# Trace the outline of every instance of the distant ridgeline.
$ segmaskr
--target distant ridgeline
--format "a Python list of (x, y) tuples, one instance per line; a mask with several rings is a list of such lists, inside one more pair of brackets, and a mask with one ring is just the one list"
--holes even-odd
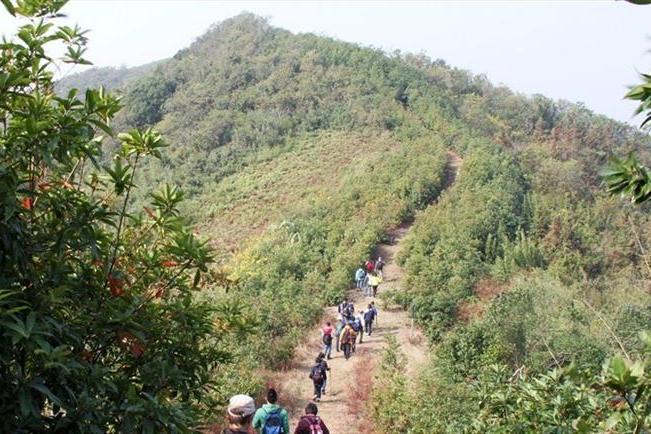
[[(630, 207), (603, 194), (599, 172), (610, 156), (634, 152), (649, 162), (649, 138), (629, 126), (593, 113), (580, 104), (557, 102), (540, 95), (528, 97), (422, 55), (390, 53), (311, 34), (294, 34), (271, 26), (261, 17), (243, 14), (218, 24), (173, 58), (135, 69), (97, 69), (66, 78), (61, 88), (105, 84), (123, 93), (126, 107), (117, 118), (118, 129), (152, 125), (162, 132), (170, 145), (162, 161), (148, 165), (137, 183), (154, 188), (165, 181), (181, 185), (187, 196), (186, 210), (223, 255), (214, 288), (203, 295), (257, 319), (254, 329), (233, 348), (243, 348), (216, 384), (218, 397), (259, 387), (262, 381), (249, 374), (256, 368), (277, 366), (289, 358), (302, 330), (317, 318), (322, 306), (342, 296), (355, 268), (390, 227), (415, 216), (417, 220), (400, 258), (407, 271), (407, 291), (390, 295), (390, 300), (407, 306), (434, 344), (432, 361), (412, 387), (405, 384), (401, 366), (384, 366), (389, 374), (375, 392), (372, 410), (380, 432), (544, 431), (561, 422), (571, 427), (579, 412), (547, 417), (545, 411), (520, 414), (509, 402), (500, 407), (491, 394), (503, 388), (515, 371), (531, 376), (574, 362), (582, 369), (596, 369), (622, 346), (634, 357), (644, 348), (636, 333), (651, 326), (651, 308), (647, 286), (651, 271), (645, 264), (645, 248), (651, 244), (648, 209)], [(436, 208), (424, 209), (439, 194), (445, 177), (446, 149), (453, 149), (465, 158), (457, 183)], [(142, 206), (143, 197), (136, 197), (132, 206)]]

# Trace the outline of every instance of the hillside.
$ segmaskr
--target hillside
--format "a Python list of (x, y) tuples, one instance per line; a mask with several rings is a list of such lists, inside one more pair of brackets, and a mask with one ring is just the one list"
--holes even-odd
[(83, 92), (89, 88), (95, 88), (102, 86), (111, 91), (123, 89), (131, 82), (137, 79), (154, 68), (158, 64), (165, 61), (159, 61), (135, 67), (94, 67), (85, 71), (68, 75), (58, 80), (56, 85), (57, 91), (61, 94), (66, 94), (71, 88), (76, 88)]
[[(211, 285), (200, 296), (223, 307), (250, 328), (225, 344), (233, 360), (215, 378), (215, 400), (222, 405), (230, 393), (260, 391), (266, 377), (251, 374), (284, 367), (325, 305), (341, 299), (359, 262), (368, 256), (388, 231), (405, 221), (416, 220), (398, 258), (405, 271), (404, 290), (384, 292), (384, 303), (405, 307), (432, 343), (431, 361), (419, 372), (413, 389), (402, 363), (383, 367), (391, 374), (377, 380), (365, 413), (375, 421), (374, 432), (538, 432), (560, 425), (570, 426), (577, 416), (563, 415), (518, 428), (518, 412), (500, 415), (499, 391), (515, 371), (534, 377), (574, 363), (582, 369), (595, 369), (624, 346), (634, 356), (643, 352), (636, 333), (651, 326), (645, 246), (651, 245), (648, 209), (630, 207), (603, 193), (599, 172), (610, 156), (634, 151), (649, 161), (649, 138), (630, 127), (594, 113), (579, 104), (554, 101), (539, 95), (528, 97), (489, 83), (486, 79), (421, 56), (396, 55), (310, 34), (292, 34), (248, 13), (216, 25), (192, 45), (124, 84), (124, 107), (114, 123), (120, 129), (155, 126), (170, 144), (161, 160), (144, 165), (135, 182), (152, 189), (164, 181), (182, 186), (188, 199), (183, 208), (215, 246), (220, 259)], [(434, 208), (430, 206), (445, 185), (447, 150), (456, 150), (464, 159), (463, 175)], [(131, 203), (136, 210), (143, 206), (144, 194)]]

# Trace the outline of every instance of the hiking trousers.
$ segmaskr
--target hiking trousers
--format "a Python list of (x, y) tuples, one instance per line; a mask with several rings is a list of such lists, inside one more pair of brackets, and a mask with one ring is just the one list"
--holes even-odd
[(327, 359), (331, 359), (332, 345), (333, 344), (328, 345), (324, 344), (324, 347), (323, 352), (325, 356)]
[(365, 321), (365, 331), (368, 336), (370, 336), (372, 332), (372, 325), (373, 321), (372, 320), (370, 321)]
[(324, 382), (323, 380), (318, 382), (314, 381), (313, 383), (314, 387), (314, 395), (315, 399), (320, 399), (322, 394), (323, 386)]
[(341, 345), (342, 349), (343, 350), (345, 359), (348, 360), (350, 357), (351, 352), (352, 348), (352, 344), (350, 343), (345, 343)]

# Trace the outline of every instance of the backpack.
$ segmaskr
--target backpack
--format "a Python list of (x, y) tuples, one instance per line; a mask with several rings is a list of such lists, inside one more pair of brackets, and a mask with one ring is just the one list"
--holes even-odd
[(359, 320), (355, 320), (352, 325), (354, 331), (356, 332), (360, 332), (362, 328), (361, 322)]
[(332, 344), (332, 335), (326, 334), (324, 334), (323, 337), (323, 343), (328, 346)]
[(319, 383), (323, 381), (324, 380), (323, 369), (321, 365), (321, 363), (319, 363), (312, 368), (309, 378), (311, 378), (315, 383)]
[(375, 316), (375, 313), (373, 309), (366, 310), (368, 311), (364, 313), (364, 321), (368, 323), (373, 321)]
[(352, 335), (351, 337), (352, 330), (348, 328), (345, 328), (343, 334), (341, 338), (341, 342), (342, 344), (346, 344), (350, 343), (351, 339)]
[(309, 418), (309, 416), (307, 419), (309, 423), (310, 434), (323, 434), (320, 423), (320, 420), (318, 416), (314, 416), (313, 418)]
[(264, 422), (261, 432), (263, 434), (289, 434), (284, 432), (283, 423), (280, 413), (282, 409), (278, 408), (271, 412), (267, 413)]

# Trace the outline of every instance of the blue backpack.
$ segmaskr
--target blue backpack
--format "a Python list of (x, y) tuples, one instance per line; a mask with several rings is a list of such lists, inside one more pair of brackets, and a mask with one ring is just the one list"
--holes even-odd
[(280, 413), (282, 409), (279, 408), (271, 412), (267, 413), (262, 430), (262, 434), (288, 434), (284, 433), (283, 422)]

